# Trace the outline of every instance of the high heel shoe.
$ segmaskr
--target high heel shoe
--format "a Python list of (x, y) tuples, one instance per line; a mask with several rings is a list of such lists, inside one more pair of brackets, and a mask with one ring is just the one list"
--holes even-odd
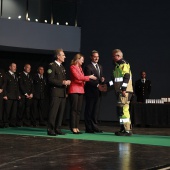
[(78, 134), (77, 131), (77, 129), (75, 128), (73, 128), (72, 131), (73, 134)]
[(78, 133), (77, 131), (77, 134), (81, 134), (83, 133), (79, 131)]
[(75, 131), (71, 132), (74, 134), (78, 134), (78, 132), (73, 132)]
[(78, 130), (80, 129), (77, 129), (77, 133), (80, 134), (81, 134), (83, 133)]

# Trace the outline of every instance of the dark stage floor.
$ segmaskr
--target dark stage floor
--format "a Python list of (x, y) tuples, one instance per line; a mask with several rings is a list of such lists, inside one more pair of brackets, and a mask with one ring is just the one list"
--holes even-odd
[[(46, 136), (40, 137), (36, 136), (14, 135), (4, 134), (0, 134), (0, 170), (11, 170), (15, 169), (24, 170), (88, 170), (140, 170), (159, 169), (163, 169), (163, 167), (170, 167), (170, 147), (166, 146), (158, 146), (142, 144), (136, 144), (120, 142), (110, 142), (83, 140), (73, 139), (53, 138)], [(170, 128), (153, 128), (133, 128), (134, 136), (135, 134), (146, 135), (156, 135), (163, 139), (166, 135), (170, 137)], [(105, 122), (100, 124), (102, 130), (106, 132), (112, 132), (118, 130), (118, 126), (111, 123), (107, 123)], [(82, 123), (80, 130), (84, 130), (84, 126)], [(68, 129), (68, 126), (63, 126), (63, 129)], [(117, 138), (116, 137), (113, 133), (113, 138)], [(106, 138), (107, 138), (107, 135), (102, 135)], [(1, 128), (0, 131), (4, 131)], [(79, 135), (85, 135), (84, 133)]]

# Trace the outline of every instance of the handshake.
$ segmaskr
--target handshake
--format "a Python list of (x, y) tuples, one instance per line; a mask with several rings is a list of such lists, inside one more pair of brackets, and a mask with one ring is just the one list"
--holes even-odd
[(99, 90), (103, 92), (106, 92), (107, 90), (107, 85), (105, 84), (99, 84), (98, 87)]

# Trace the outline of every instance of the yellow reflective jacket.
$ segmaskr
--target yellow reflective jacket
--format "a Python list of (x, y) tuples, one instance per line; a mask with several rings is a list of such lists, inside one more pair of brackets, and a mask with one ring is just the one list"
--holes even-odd
[(115, 63), (116, 65), (113, 72), (114, 82), (114, 87), (116, 92), (125, 91), (129, 92), (133, 92), (132, 81), (132, 74), (131, 72), (129, 63), (128, 63), (123, 59), (122, 59)]

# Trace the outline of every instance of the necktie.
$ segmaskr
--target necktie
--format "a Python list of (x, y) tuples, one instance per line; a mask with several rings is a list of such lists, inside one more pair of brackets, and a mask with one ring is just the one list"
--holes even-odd
[(99, 69), (98, 64), (95, 65), (98, 75), (100, 75), (100, 73)]

